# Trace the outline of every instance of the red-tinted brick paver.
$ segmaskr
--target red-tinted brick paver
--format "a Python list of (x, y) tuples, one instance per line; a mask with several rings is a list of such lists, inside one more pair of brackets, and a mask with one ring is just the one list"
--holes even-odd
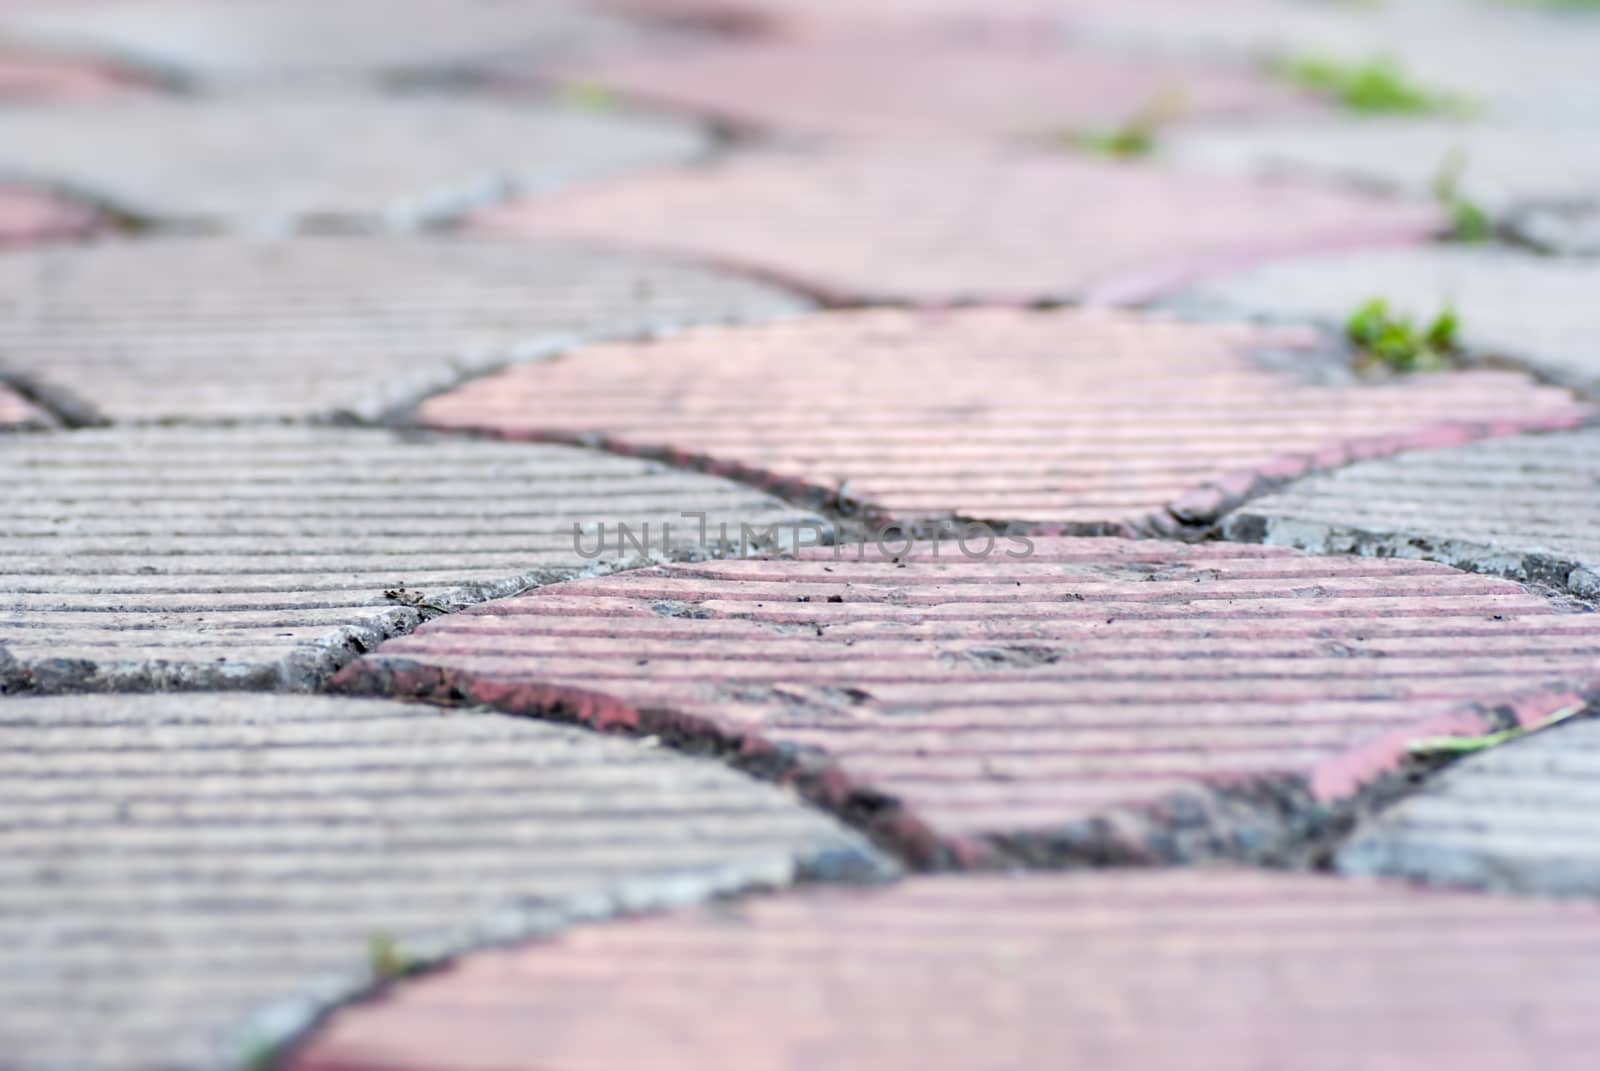
[(777, 132), (875, 139), (1036, 137), (1118, 123), (1155, 102), (1169, 100), (1179, 115), (1233, 115), (1306, 111), (1316, 107), (1309, 99), (1260, 73), (1153, 57), (1130, 57), (1071, 47), (937, 38), (832, 36), (805, 40), (736, 40), (678, 49), (657, 48), (606, 56), (559, 70), (558, 77), (584, 85), (603, 86), (650, 103)]
[(565, 236), (620, 246), (654, 248), (777, 276), (835, 301), (905, 301), (927, 304), (1053, 300), (1142, 301), (1193, 278), (1300, 251), (1422, 241), (1437, 229), (1440, 216), (1430, 207), (1396, 205), (1351, 194), (1262, 182), (1183, 174), (1051, 153), (907, 151), (853, 152), (812, 156), (754, 155), (694, 171), (658, 173), (508, 205), (479, 216), (484, 226), (538, 238)]
[(289, 1065), (295, 1071), (565, 1071), (750, 1069), (754, 1071), (1051, 1068), (1347, 1071), (1588, 1069), (1600, 1040), (1593, 993), (1600, 980), (1600, 913), (1593, 906), (1507, 901), (1308, 876), (1206, 871), (923, 879), (879, 891), (817, 890), (574, 931), (553, 943), (485, 954), (337, 1016)]
[(50, 422), (46, 415), (18, 394), (3, 385), (0, 385), (0, 430), (9, 430), (21, 428), (35, 428), (49, 426)]
[[(1426, 376), (1376, 386), (1318, 385), (1256, 363), (1250, 349), (1306, 343), (1306, 333), (1180, 323), (1105, 311), (965, 310), (927, 313), (892, 311), (836, 312), (747, 329), (694, 330), (659, 343), (599, 346), (469, 383), (424, 404), (418, 419), (435, 427), (477, 429), (508, 437), (594, 442), (735, 474), (795, 495), (860, 506), (873, 518), (962, 517), (1068, 526), (1071, 530), (1128, 532), (1209, 518), (1266, 482), (1404, 448), (1581, 421), (1590, 413), (1563, 392), (1505, 371)], [(1314, 353), (1287, 351), (1285, 368), (1334, 373)]]
[(60, 198), (30, 189), (0, 185), (0, 246), (89, 235), (101, 225), (100, 215), (88, 207), (68, 202)]
[[(1313, 828), (1326, 806), (1401, 765), (1409, 740), (1511, 721), (1537, 721), (1600, 681), (1600, 616), (1562, 612), (1513, 583), (1419, 562), (1315, 558), (1269, 547), (1112, 540), (1000, 538), (987, 558), (968, 561), (956, 543), (858, 545), (812, 551), (805, 561), (730, 561), (658, 568), (558, 585), (432, 622), (344, 669), (337, 683), (353, 691), (467, 701), (720, 745), (757, 770), (783, 777), (927, 863), (985, 861), (998, 856), (1138, 859), (1271, 854), (1285, 828)], [(967, 551), (982, 555), (987, 544), (973, 533)]]

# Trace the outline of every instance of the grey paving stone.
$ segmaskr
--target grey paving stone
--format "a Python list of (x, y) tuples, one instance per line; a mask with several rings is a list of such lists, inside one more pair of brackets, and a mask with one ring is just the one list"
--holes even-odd
[(27, 5), (14, 10), (0, 9), (0, 35), (49, 49), (114, 59), (180, 78), (213, 81), (315, 81), (454, 73), (490, 60), (515, 58), (527, 63), (635, 38), (636, 28), (574, 0), (406, 0), (401, 10), (393, 0), (118, 0), (114, 3)]
[[(405, 436), (381, 430), (267, 426), (227, 429), (161, 428), (99, 430), (0, 437), (0, 692), (315, 687), (352, 656), (438, 612), (651, 555), (693, 556), (698, 549), (698, 522), (681, 514), (706, 510), (710, 525), (805, 523), (812, 518), (733, 482), (575, 448)], [(622, 544), (617, 526), (625, 522), (641, 537), (649, 522), (649, 545)], [(780, 528), (775, 538), (816, 542), (811, 531)]]
[(393, 703), (310, 696), (46, 696), (0, 704), (0, 1001), (0, 1062), (10, 1071), (188, 1071), (246, 1064), (260, 1049), (308, 1025), (315, 1013), (374, 982), (373, 937), (388, 937), (399, 955), (421, 961), (623, 911), (677, 905), (737, 889), (783, 886), (802, 876), (869, 879), (892, 871), (860, 838), (776, 788), (658, 747), (526, 720)]
[[(1338, 869), (1348, 874), (1388, 874), (1431, 882), (1513, 892), (1565, 896), (1600, 896), (1600, 720), (1573, 721), (1468, 758), (1441, 774), (1422, 791), (1382, 814), (1359, 830), (1338, 855)], [(1591, 707), (1600, 710), (1600, 695)]]
[(1425, 319), (1450, 306), (1460, 315), (1462, 343), (1471, 354), (1521, 361), (1554, 380), (1591, 391), (1600, 389), (1600, 261), (1541, 257), (1495, 247), (1440, 246), (1362, 251), (1278, 261), (1230, 275), (1216, 276), (1170, 298), (1168, 305), (1190, 312), (1255, 315), (1273, 319), (1314, 320), (1339, 328), (1360, 304), (1374, 298), (1384, 298), (1395, 311)]
[(769, 318), (799, 311), (806, 303), (763, 285), (655, 258), (550, 245), (418, 237), (410, 238), (172, 239), (17, 249), (0, 256), (0, 372), (26, 378), (82, 420), (259, 419), (318, 416), (367, 420), (470, 375), (584, 339), (652, 333), (692, 323)]
[(1510, 229), (1553, 250), (1583, 252), (1589, 244), (1583, 233), (1589, 218), (1600, 213), (1600, 140), (1591, 124), (1516, 125), (1434, 119), (1345, 119), (1337, 121), (1266, 121), (1247, 125), (1185, 124), (1162, 137), (1162, 153), (1177, 162), (1235, 175), (1277, 175), (1342, 180), (1422, 200), (1433, 199), (1438, 178), (1448, 169), (1456, 171), (1459, 192)]
[(1445, 450), (1422, 451), (1357, 465), (1298, 481), (1282, 491), (1251, 502), (1224, 520), (1224, 533), (1231, 539), (1297, 547), (1319, 553), (1352, 553), (1442, 561), (1455, 566), (1553, 585), (1584, 597), (1600, 599), (1600, 429), (1493, 440)]
[(209, 98), (132, 98), (122, 102), (0, 111), (0, 175), (75, 192), (141, 221), (278, 232), (314, 225), (408, 228), (438, 222), (522, 190), (537, 192), (653, 166), (685, 162), (709, 150), (710, 136), (688, 123), (617, 113), (604, 114), (456, 96), (335, 94), (293, 95), (246, 93)]

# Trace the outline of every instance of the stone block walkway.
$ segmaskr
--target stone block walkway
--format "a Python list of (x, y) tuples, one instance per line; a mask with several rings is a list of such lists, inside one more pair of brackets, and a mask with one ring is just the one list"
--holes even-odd
[(1600, 1039), (1600, 135), (1600, 5), (1573, 0), (375, 0), (0, 0), (0, 1068), (4, 1071), (749, 1071), (949, 1069), (1590, 1069)]

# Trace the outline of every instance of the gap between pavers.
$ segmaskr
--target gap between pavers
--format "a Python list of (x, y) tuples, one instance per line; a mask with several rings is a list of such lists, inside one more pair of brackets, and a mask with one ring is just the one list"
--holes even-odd
[(700, 562), (557, 585), (430, 623), (346, 667), (333, 682), (337, 690), (487, 707), (651, 735), (697, 750), (713, 750), (750, 771), (789, 782), (921, 866), (1184, 861), (1220, 857), (1289, 864), (1311, 862), (1356, 811), (1409, 786), (1408, 743), (1420, 736), (1471, 734), (1539, 721), (1600, 690), (1600, 615), (1573, 613), (1512, 583), (1418, 562), (1315, 558), (1268, 547), (1095, 539), (1000, 538), (985, 557), (983, 537), (969, 533), (971, 561), (956, 544), (880, 544), (807, 551), (801, 561)]
[(32, 404), (20, 394), (0, 383), (0, 432), (39, 430), (56, 426), (54, 422), (47, 413)]
[(1426, 788), (1362, 824), (1340, 850), (1335, 859), (1339, 871), (1348, 875), (1386, 874), (1431, 883), (1524, 894), (1600, 897), (1600, 792), (1595, 788), (1600, 770), (1600, 720), (1570, 722), (1467, 758), (1430, 781)]
[(1593, 410), (1516, 372), (1480, 372), (1414, 377), (1373, 385), (1357, 383), (1311, 331), (1193, 324), (1106, 311), (981, 310), (930, 312), (883, 310), (832, 312), (756, 327), (692, 330), (655, 343), (594, 346), (480, 379), (426, 401), (414, 418), (425, 426), (519, 438), (592, 443), (745, 479), (818, 508), (853, 510), (871, 524), (962, 517), (1075, 532), (1124, 534), (1199, 530), (1250, 496), (1300, 474), (1406, 449), (1533, 429), (1569, 427), (1593, 418)]
[[(432, 616), (546, 583), (634, 564), (710, 554), (695, 514), (703, 512), (712, 533), (728, 524), (737, 547), (742, 523), (773, 539), (746, 549), (825, 540), (828, 523), (736, 483), (582, 449), (399, 434), (383, 430), (262, 425), (237, 428), (126, 428), (0, 437), (0, 470), (7, 503), (0, 525), (0, 692), (131, 691), (198, 689), (315, 690), (345, 661)], [(646, 544), (624, 542), (617, 530), (622, 523), (646, 534)], [(595, 529), (603, 524), (613, 533), (602, 545)]]
[(637, 114), (586, 112), (553, 104), (440, 95), (363, 93), (275, 94), (255, 92), (196, 99), (139, 99), (113, 104), (0, 111), (0, 174), (74, 192), (143, 224), (273, 234), (311, 229), (410, 230), (436, 225), (514, 194), (540, 194), (645, 168), (692, 162), (711, 151), (710, 135), (689, 124)]
[(1252, 316), (1340, 326), (1363, 302), (1383, 298), (1394, 313), (1425, 322), (1447, 308), (1458, 314), (1460, 340), (1469, 357), (1518, 364), (1552, 380), (1600, 397), (1600, 309), (1593, 297), (1600, 292), (1600, 259), (1543, 257), (1499, 246), (1442, 245), (1429, 247), (1333, 252), (1281, 260), (1202, 280), (1165, 298), (1165, 304), (1184, 311), (1229, 317)]
[(1255, 500), (1226, 517), (1219, 528), (1226, 539), (1296, 547), (1318, 553), (1420, 558), (1554, 588), (1600, 603), (1600, 430), (1516, 437), (1440, 450), (1420, 451), (1313, 476)]
[(788, 795), (724, 769), (630, 741), (494, 715), (448, 715), (413, 705), (320, 697), (209, 695), (33, 698), (0, 703), (0, 962), (0, 1051), (8, 1071), (207, 1071), (220, 1067), (257, 1067), (271, 1047), (294, 1037), (333, 1004), (372, 990), (390, 970), (553, 931), (567, 924), (810, 880), (873, 881), (896, 869), (858, 837)]
[(939, 306), (973, 302), (1020, 304), (1051, 302), (1144, 303), (1189, 281), (1278, 257), (1323, 250), (1419, 243), (1445, 225), (1436, 207), (1387, 202), (1338, 190), (1186, 173), (1049, 151), (917, 146), (897, 149), (849, 148), (798, 154), (754, 152), (692, 170), (659, 172), (538, 198), (515, 200), (472, 217), (479, 230), (668, 252), (775, 278), (833, 304), (902, 303)]
[(16, 250), (0, 258), (0, 366), (10, 378), (24, 378), (68, 423), (320, 419), (375, 422), (421, 397), (510, 362), (541, 357), (586, 340), (645, 336), (699, 323), (781, 318), (804, 310), (808, 303), (770, 286), (646, 256), (567, 247), (444, 237), (321, 237), (292, 238), (170, 238)]
[(115, 3), (30, 5), (0, 12), (0, 36), (58, 53), (114, 60), (182, 85), (264, 85), (301, 89), (307, 86), (379, 80), (403, 81), (460, 77), (491, 61), (533, 63), (569, 58), (573, 52), (637, 42), (641, 28), (569, 0), (506, 3), (501, 0), (406, 0), (404, 17), (397, 17), (393, 0), (119, 0)]
[(570, 931), (552, 941), (476, 956), (338, 1016), (287, 1063), (289, 1071), (578, 1071), (632, 1067), (679, 1071), (726, 1068), (847, 1071), (1066, 1068), (1144, 1071), (1154, 1068), (1410, 1071), (1414, 1069), (1587, 1071), (1600, 1037), (1590, 995), (1600, 980), (1600, 912), (1595, 906), (1499, 900), (1321, 877), (1212, 871), (918, 879), (880, 890), (807, 890)]
[[(642, 103), (772, 134), (864, 140), (881, 145), (929, 140), (982, 141), (1047, 138), (1118, 125), (1156, 102), (1167, 102), (1179, 116), (1243, 116), (1317, 113), (1323, 110), (1312, 98), (1255, 70), (1146, 56), (1133, 58), (1056, 41), (1013, 42), (954, 36), (901, 34), (851, 35), (810, 38), (721, 38), (674, 48), (661, 45), (613, 52), (535, 71), (537, 83), (602, 87)], [(519, 72), (511, 65), (505, 77), (515, 83)]]

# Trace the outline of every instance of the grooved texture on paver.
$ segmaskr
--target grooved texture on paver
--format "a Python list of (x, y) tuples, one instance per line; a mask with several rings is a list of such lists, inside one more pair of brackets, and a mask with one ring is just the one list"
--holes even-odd
[(1343, 1069), (1352, 1063), (1377, 1071), (1433, 1067), (1496, 1071), (1511, 1067), (1588, 1069), (1600, 1037), (1590, 995), (1599, 979), (1600, 913), (1592, 906), (1494, 900), (1322, 877), (1201, 871), (923, 879), (873, 891), (818, 890), (576, 930), (551, 943), (485, 953), (335, 1018), (290, 1065), (292, 1071), (576, 1071), (645, 1066), (662, 1071), (731, 1067), (785, 1069), (1092, 1067), (1128, 1071), (1161, 1067)]
[(1594, 296), (1600, 292), (1600, 260), (1549, 258), (1491, 248), (1445, 247), (1374, 250), (1319, 255), (1274, 262), (1200, 282), (1170, 298), (1175, 306), (1233, 315), (1248, 314), (1340, 324), (1362, 303), (1383, 297), (1394, 311), (1426, 320), (1448, 306), (1459, 314), (1461, 344), (1478, 354), (1524, 361), (1550, 377), (1590, 390), (1600, 390), (1600, 311)]
[(210, 696), (60, 697), (8, 701), (0, 709), (0, 934), (7, 952), (0, 962), (0, 1051), (7, 1069), (207, 1069), (248, 1064), (258, 1046), (303, 1028), (327, 1005), (372, 984), (368, 940), (382, 934), (420, 960), (540, 933), (572, 920), (689, 902), (735, 889), (786, 885), (802, 870), (863, 877), (885, 869), (858, 838), (783, 794), (712, 765), (599, 735), (493, 715), (447, 715), (417, 706), (308, 697)]
[(0, 185), (0, 249), (10, 245), (88, 236), (101, 225), (100, 216), (87, 206), (71, 203), (38, 190)]
[[(1265, 854), (1274, 848), (1284, 818), (1308, 817), (1400, 764), (1414, 735), (1480, 731), (1486, 722), (1537, 720), (1600, 680), (1600, 615), (1565, 613), (1513, 583), (1419, 562), (1312, 558), (1273, 548), (1094, 539), (1006, 539), (980, 560), (967, 560), (956, 543), (847, 545), (790, 561), (733, 561), (662, 567), (557, 585), (430, 623), (347, 667), (335, 683), (355, 691), (454, 698), (692, 739), (710, 737), (866, 823), (924, 861), (981, 861), (996, 856), (1134, 860)], [(974, 534), (967, 551), (982, 556), (987, 544)]]
[(1294, 546), (1320, 553), (1345, 553), (1422, 558), (1556, 586), (1589, 598), (1600, 599), (1600, 430), (1514, 438), (1369, 462), (1303, 480), (1246, 505), (1223, 521), (1227, 538)]
[(1389, 874), (1423, 881), (1522, 893), (1593, 897), (1600, 894), (1600, 794), (1600, 721), (1583, 721), (1563, 725), (1466, 759), (1427, 784), (1426, 788), (1360, 827), (1337, 855), (1338, 869), (1348, 874)]
[(1380, 386), (1308, 383), (1295, 373), (1338, 375), (1316, 353), (1288, 348), (1273, 372), (1252, 358), (1251, 350), (1308, 345), (1308, 333), (1192, 325), (1111, 312), (964, 310), (944, 313), (838, 312), (752, 328), (691, 331), (654, 344), (597, 346), (472, 382), (423, 404), (417, 419), (431, 426), (483, 430), (504, 436), (592, 442), (739, 475), (794, 495), (857, 504), (874, 518), (964, 517), (1061, 525), (1088, 532), (1171, 528), (1175, 517), (1206, 520), (1265, 482), (1414, 445), (1448, 443), (1525, 426), (1567, 426), (1589, 413), (1563, 392), (1509, 372), (1418, 377)]
[(652, 258), (559, 247), (434, 238), (307, 238), (281, 241), (232, 238), (155, 240), (21, 251), (0, 259), (0, 368), (70, 398), (90, 419), (99, 414), (116, 420), (237, 419), (340, 415), (371, 420), (393, 407), (478, 372), (588, 338), (632, 336), (699, 322), (766, 318), (798, 311), (804, 303), (766, 286)]
[(649, 103), (780, 133), (901, 141), (922, 138), (991, 139), (1042, 137), (1082, 128), (1118, 124), (1156, 100), (1170, 99), (1182, 115), (1234, 115), (1315, 110), (1310, 101), (1260, 73), (1145, 57), (1126, 57), (1075, 48), (905, 36), (863, 39), (842, 36), (819, 39), (741, 39), (682, 49), (656, 49), (605, 56), (559, 69), (559, 77), (578, 84), (603, 86)]
[(38, 5), (0, 12), (0, 34), (45, 48), (111, 58), (182, 78), (223, 82), (293, 82), (456, 73), (493, 60), (517, 59), (529, 63), (569, 56), (575, 50), (615, 45), (635, 38), (632, 27), (581, 4), (555, 0), (522, 3), (499, 0), (406, 0), (403, 17), (398, 17), (393, 0), (134, 0), (102, 5)]
[[(726, 481), (572, 448), (408, 438), (377, 430), (266, 427), (238, 429), (118, 429), (0, 440), (0, 480), (7, 507), (0, 524), (0, 692), (238, 687), (312, 689), (349, 658), (432, 614), (652, 553), (694, 554), (699, 533), (682, 512), (708, 510), (711, 524), (810, 520), (773, 499)], [(648, 548), (574, 536), (574, 526), (653, 525)], [(669, 542), (661, 523), (675, 524)]]
[(1439, 217), (1430, 207), (1398, 206), (1345, 193), (1176, 173), (1055, 154), (860, 151), (803, 156), (751, 155), (693, 172), (651, 174), (545, 198), (514, 202), (482, 214), (483, 226), (535, 237), (568, 237), (628, 247), (664, 250), (778, 276), (834, 300), (946, 304), (965, 301), (1145, 300), (1188, 279), (1274, 256), (1321, 249), (1421, 241), (1437, 227)]
[(336, 95), (280, 96), (256, 94), (196, 100), (148, 99), (122, 104), (0, 112), (0, 172), (84, 193), (137, 219), (269, 230), (328, 224), (413, 227), (449, 218), (517, 191), (537, 193), (649, 166), (686, 162), (709, 149), (709, 136), (689, 125), (660, 119), (450, 97)]

